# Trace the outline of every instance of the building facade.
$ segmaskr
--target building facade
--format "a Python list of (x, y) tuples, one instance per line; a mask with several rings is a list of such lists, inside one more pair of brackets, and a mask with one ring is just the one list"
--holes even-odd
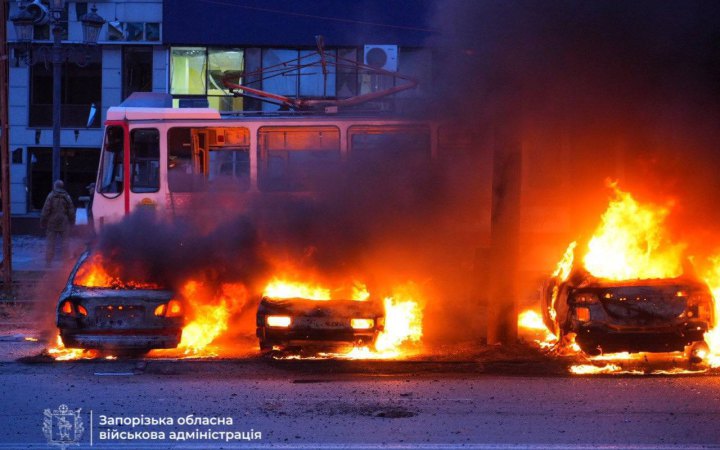
[[(249, 97), (233, 97), (221, 82), (227, 76), (244, 85), (293, 98), (347, 98), (392, 86), (396, 79), (362, 73), (349, 65), (317, 70), (318, 42), (324, 42), (324, 50), (339, 60), (374, 64), (373, 55), (381, 54), (377, 66), (409, 75), (419, 80), (419, 86), (368, 106), (380, 110), (403, 110), (411, 107), (426, 93), (432, 74), (432, 54), (424, 45), (431, 32), (427, 25), (432, 2), (412, 0), (339, 2), (328, 0), (309, 2), (274, 0), (231, 2), (205, 2), (197, 0), (112, 0), (95, 2), (66, 1), (62, 16), (64, 49), (80, 52), (85, 55), (80, 65), (69, 61), (62, 66), (61, 176), (74, 200), (81, 206), (80, 197), (87, 195), (86, 186), (95, 180), (105, 111), (137, 91), (171, 93), (176, 104), (207, 104), (222, 111), (252, 110), (273, 111), (281, 106)], [(10, 48), (9, 96), (11, 179), (11, 213), (16, 216), (37, 215), (52, 184), (52, 66), (48, 50), (52, 43), (50, 27), (39, 18), (30, 45), (18, 43), (11, 22), (8, 26), (8, 44)], [(93, 7), (107, 21), (94, 48), (83, 47), (80, 18)], [(20, 3), (48, 5), (46, 0), (10, 2), (8, 18), (17, 15)], [(278, 76), (269, 76), (276, 67), (287, 67), (294, 60), (297, 67)]]

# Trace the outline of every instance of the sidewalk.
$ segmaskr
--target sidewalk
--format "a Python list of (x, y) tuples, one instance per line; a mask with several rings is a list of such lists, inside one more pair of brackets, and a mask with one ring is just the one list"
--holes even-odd
[[(58, 260), (56, 254), (56, 260), (52, 263), (50, 267), (46, 267), (45, 260), (45, 255), (46, 241), (45, 237), (26, 235), (16, 235), (12, 236), (12, 262), (13, 278), (20, 272), (45, 272), (51, 270), (55, 270), (68, 265), (68, 260), (74, 263), (77, 258), (86, 248), (88, 240), (87, 236), (78, 236), (73, 233), (67, 244), (68, 250), (65, 261)], [(0, 241), (0, 250), (3, 244)]]
[[(43, 272), (65, 266), (65, 262), (56, 261), (48, 268), (45, 264), (45, 235), (41, 231), (37, 234), (12, 234), (12, 253), (11, 258), (12, 262), (13, 278), (17, 272)], [(68, 245), (68, 253), (66, 257), (74, 262), (86, 247), (86, 243), (89, 239), (90, 233), (86, 212), (84, 208), (77, 208), (76, 213), (76, 223), (72, 230)], [(40, 230), (39, 226), (35, 226), (33, 231)], [(0, 252), (2, 248), (2, 240), (0, 240)], [(3, 255), (0, 254), (0, 261)]]

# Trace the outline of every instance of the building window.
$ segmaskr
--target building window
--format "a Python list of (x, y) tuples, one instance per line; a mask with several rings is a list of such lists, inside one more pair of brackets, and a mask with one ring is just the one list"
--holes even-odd
[(160, 23), (152, 22), (121, 22), (116, 20), (108, 22), (107, 40), (112, 41), (147, 42), (156, 42), (160, 41)]
[(210, 48), (208, 51), (208, 56), (207, 91), (209, 106), (221, 111), (242, 110), (243, 106), (242, 97), (237, 97), (228, 96), (228, 92), (223, 83), (223, 78), (227, 76), (230, 81), (237, 83), (243, 83), (240, 75), (244, 68), (243, 50), (237, 48), (223, 49), (216, 49)]
[(123, 90), (122, 95), (125, 100), (132, 92), (152, 92), (153, 63), (153, 49), (149, 47), (123, 47)]
[(15, 148), (17, 149), (12, 150), (12, 158), (11, 156), (12, 161), (10, 161), (14, 164), (22, 164), (23, 162), (23, 149), (21, 148)]
[(171, 94), (176, 95), (206, 95), (206, 78), (207, 60), (206, 49), (203, 47), (176, 47), (171, 49)]
[[(61, 103), (61, 127), (66, 128), (85, 128), (88, 124), (91, 107), (94, 103), (96, 110), (101, 110), (102, 74), (102, 66), (99, 52), (94, 52), (88, 55), (89, 61), (87, 65), (82, 67), (69, 63), (63, 64), (62, 70)], [(52, 65), (37, 64), (30, 67), (30, 94), (29, 127), (52, 127), (53, 98), (53, 86)], [(98, 113), (88, 127), (100, 128), (100, 118)]]
[[(98, 148), (61, 148), (61, 178), (65, 184), (65, 188), (77, 205), (79, 196), (87, 196), (86, 186), (90, 183), (95, 181), (98, 166), (99, 152)], [(30, 210), (40, 210), (52, 185), (52, 148), (46, 147), (28, 147), (28, 193)]]
[(178, 96), (205, 96), (209, 107), (222, 111), (243, 110), (243, 99), (230, 96), (223, 83), (224, 77), (228, 77), (232, 82), (241, 83), (240, 75), (244, 67), (244, 53), (242, 49), (232, 48), (222, 49), (198, 47), (176, 47), (171, 50), (171, 94)]

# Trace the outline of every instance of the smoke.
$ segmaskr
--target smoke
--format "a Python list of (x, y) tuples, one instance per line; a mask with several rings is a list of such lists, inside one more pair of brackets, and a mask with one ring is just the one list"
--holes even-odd
[(254, 199), (245, 193), (213, 192), (192, 208), (194, 216), (168, 221), (146, 212), (133, 214), (121, 223), (104, 228), (97, 248), (119, 262), (128, 277), (158, 279), (177, 289), (188, 278), (201, 278), (221, 288), (222, 283), (242, 283), (256, 300), (243, 305), (245, 314), (253, 314), (264, 283), (275, 273), (291, 269), (330, 280), (364, 281), (375, 294), (391, 290), (393, 285), (414, 281), (426, 298), (426, 339), (450, 342), (481, 336), (488, 268), (493, 152), (499, 129), (509, 117), (522, 145), (521, 272), (525, 298), (530, 298), (538, 276), (549, 274), (570, 240), (594, 230), (610, 195), (604, 186), (607, 177), (618, 179), (622, 188), (643, 197), (677, 197), (678, 212), (686, 226), (694, 215), (694, 229), (709, 229), (718, 218), (714, 194), (720, 187), (717, 119), (720, 109), (718, 8), (708, 2), (554, 2), (453, 0), (439, 3), (430, 22), (438, 31), (427, 44), (434, 53), (432, 94), (418, 111), (449, 126), (457, 144), (433, 160), (421, 152), (428, 142), (383, 142), (373, 148), (383, 150), (373, 157), (354, 158), (318, 170), (307, 182), (311, 195), (264, 194)]
[[(675, 202), (672, 227), (680, 239), (717, 245), (718, 193), (720, 98), (719, 94), (720, 54), (718, 23), (720, 8), (712, 2), (655, 2), (487, 1), (455, 0), (438, 3), (432, 23), (439, 31), (429, 42), (436, 55), (435, 110), (475, 128), (499, 128), (511, 116), (517, 123), (523, 158), (522, 190), (521, 269), (527, 297), (531, 296), (539, 273), (550, 271), (569, 241), (592, 232), (611, 194), (604, 185), (608, 176), (642, 200), (665, 203), (672, 198)], [(490, 153), (493, 149), (476, 144), (476, 153)]]

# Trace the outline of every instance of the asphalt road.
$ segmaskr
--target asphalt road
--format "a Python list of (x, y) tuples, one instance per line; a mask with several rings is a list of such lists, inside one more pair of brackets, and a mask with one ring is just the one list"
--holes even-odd
[[(2, 407), (0, 423), (0, 448), (49, 448), (42, 430), (45, 409), (55, 410), (62, 404), (80, 410), (85, 429), (80, 448), (90, 448), (90, 435), (95, 448), (574, 448), (703, 448), (720, 446), (720, 379), (716, 376), (615, 376), (523, 375), (516, 370), (514, 375), (498, 375), (478, 361), (417, 361), (395, 362), (331, 361), (276, 361), (253, 358), (221, 361), (149, 361), (1, 362)], [(260, 431), (262, 439), (225, 441), (218, 439), (193, 440), (192, 432), (225, 432), (241, 438)], [(166, 424), (132, 426), (131, 419), (140, 418), (166, 418)], [(165, 439), (142, 439), (143, 433), (164, 432)], [(169, 440), (170, 433), (184, 433), (185, 441)], [(199, 420), (189, 425), (178, 419), (191, 415)], [(232, 418), (232, 424), (220, 423), (217, 418)], [(136, 434), (139, 439), (127, 439), (128, 432)]]

